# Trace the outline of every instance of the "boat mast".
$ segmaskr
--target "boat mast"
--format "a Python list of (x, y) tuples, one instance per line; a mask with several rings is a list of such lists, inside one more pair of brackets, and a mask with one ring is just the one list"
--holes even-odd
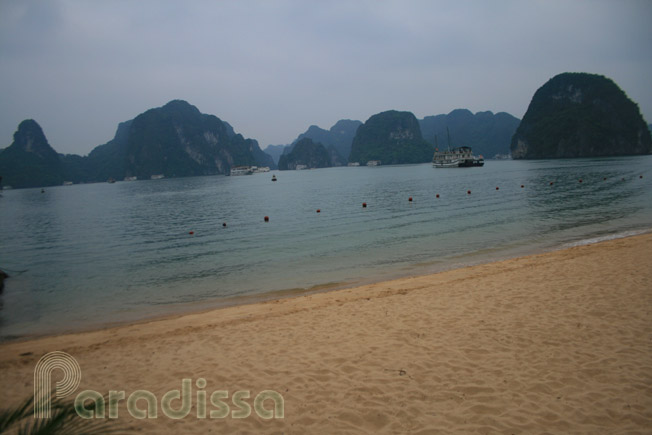
[(450, 135), (448, 125), (447, 127), (447, 131), (448, 147), (448, 151), (450, 151)]

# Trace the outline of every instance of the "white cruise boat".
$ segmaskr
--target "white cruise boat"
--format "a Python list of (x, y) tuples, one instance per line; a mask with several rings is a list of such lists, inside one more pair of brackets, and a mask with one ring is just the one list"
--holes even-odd
[[(484, 166), (484, 160), (482, 156), (473, 156), (471, 147), (462, 146), (451, 149), (450, 146), (450, 135), (447, 127), (448, 143), (448, 149), (444, 151), (440, 151), (436, 148), (433, 157), (433, 167), (438, 168), (469, 167), (480, 166)], [(437, 138), (435, 135), (435, 145), (437, 146)]]
[(230, 169), (230, 176), (248, 175), (252, 175), (254, 172), (253, 168), (250, 166), (237, 166)]
[(484, 160), (482, 156), (473, 156), (471, 147), (466, 147), (461, 147), (455, 148), (445, 151), (440, 151), (436, 150), (433, 156), (433, 167), (438, 168), (467, 167), (480, 166), (484, 166)]

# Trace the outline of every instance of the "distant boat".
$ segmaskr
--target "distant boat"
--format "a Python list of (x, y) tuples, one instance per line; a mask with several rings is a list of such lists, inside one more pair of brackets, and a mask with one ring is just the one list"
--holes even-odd
[(112, 178), (110, 178), (106, 181), (111, 184), (115, 183), (116, 181), (115, 179), (111, 177)]
[(253, 167), (251, 168), (255, 168), (254, 171), (256, 173), (263, 173), (270, 172), (270, 168), (268, 167)]
[[(444, 151), (440, 151), (436, 148), (433, 158), (433, 167), (438, 168), (469, 167), (480, 167), (484, 165), (484, 160), (482, 156), (473, 156), (471, 147), (462, 146), (451, 149), (450, 146), (450, 135), (447, 127), (448, 143), (448, 150)], [(435, 135), (435, 144), (437, 147), (437, 138)]]
[(250, 166), (237, 166), (232, 168), (231, 167), (230, 174), (232, 176), (247, 175), (251, 175), (254, 173), (254, 169)]
[(65, 186), (69, 186), (73, 185), (73, 182), (71, 181), (64, 181), (63, 184)]
[(156, 175), (151, 175), (151, 180), (156, 180), (165, 178), (164, 177), (164, 175), (162, 174), (154, 174)]
[(381, 161), (379, 160), (371, 160), (367, 162), (367, 166), (379, 166), (381, 165)]
[(271, 181), (275, 182), (276, 181), (277, 181), (276, 175), (273, 175)]
[(346, 166), (351, 167), (359, 167), (360, 165), (360, 163), (358, 162), (351, 162)]
[(130, 176), (129, 178), (129, 176), (124, 178), (124, 181), (136, 181), (137, 179), (137, 177), (135, 176)]
[(295, 168), (297, 170), (303, 170), (308, 169), (308, 166), (306, 165), (301, 164), (297, 164)]

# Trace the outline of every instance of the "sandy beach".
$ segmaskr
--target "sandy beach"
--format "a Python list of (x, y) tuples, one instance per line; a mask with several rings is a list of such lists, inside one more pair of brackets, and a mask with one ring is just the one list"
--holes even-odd
[[(107, 394), (111, 390), (124, 391), (127, 398), (136, 390), (149, 390), (158, 400), (158, 418), (136, 419), (128, 411), (125, 399), (119, 403), (117, 423), (126, 429), (146, 433), (574, 433), (651, 433), (652, 421), (652, 233), (439, 273), (372, 284), (360, 287), (227, 308), (84, 333), (62, 335), (0, 345), (0, 389), (4, 392), (3, 407), (17, 403), (33, 394), (35, 365), (49, 351), (65, 351), (78, 362), (82, 372), (81, 385), (70, 398), (85, 389)], [(243, 409), (233, 402), (234, 393), (247, 390), (251, 397), (243, 399), (253, 408), (255, 398), (261, 391), (274, 391), (284, 398), (283, 418), (264, 419), (254, 410), (247, 417), (201, 418), (198, 390), (210, 397), (214, 391), (226, 391), (221, 400), (237, 413)], [(161, 398), (169, 391), (181, 389), (183, 379), (190, 379), (192, 408), (186, 417), (174, 420), (161, 412)], [(207, 414), (218, 409), (207, 399)], [(273, 409), (269, 399), (264, 408)]]

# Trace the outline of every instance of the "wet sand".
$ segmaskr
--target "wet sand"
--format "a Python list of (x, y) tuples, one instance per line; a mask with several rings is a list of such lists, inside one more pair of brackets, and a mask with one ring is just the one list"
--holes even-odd
[[(90, 389), (107, 395), (110, 390), (124, 391), (127, 398), (136, 390), (148, 390), (158, 399), (157, 418), (138, 420), (129, 413), (125, 399), (119, 403), (117, 423), (129, 430), (151, 433), (582, 433), (651, 433), (652, 421), (652, 234), (637, 236), (423, 276), (382, 282), (359, 287), (232, 307), (89, 332), (0, 344), (0, 387), (4, 393), (3, 406), (16, 403), (33, 394), (34, 367), (41, 356), (52, 351), (66, 351), (79, 363), (83, 375), (77, 392)], [(284, 418), (263, 419), (253, 408), (247, 418), (210, 418), (209, 412), (219, 410), (208, 398), (219, 389), (229, 393), (223, 400), (237, 416), (244, 406), (234, 405), (233, 396), (238, 390), (251, 392), (243, 401), (252, 407), (259, 392), (272, 389), (284, 398)], [(165, 416), (160, 406), (167, 391), (181, 389), (183, 378), (191, 380), (192, 404), (189, 415), (177, 420)], [(207, 417), (199, 419), (198, 392), (206, 391)], [(264, 408), (273, 409), (269, 398)]]

